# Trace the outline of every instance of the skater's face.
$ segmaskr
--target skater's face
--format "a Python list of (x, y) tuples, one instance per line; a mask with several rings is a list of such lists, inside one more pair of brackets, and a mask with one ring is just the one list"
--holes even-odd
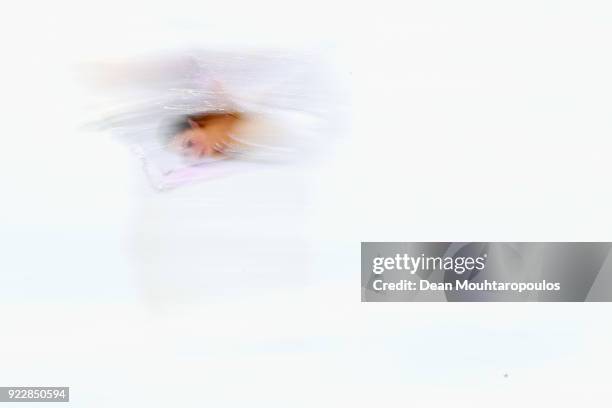
[(193, 119), (187, 119), (189, 127), (176, 136), (178, 144), (184, 154), (191, 155), (198, 157), (222, 155), (233, 143), (232, 132), (240, 120), (237, 115), (231, 114), (216, 114)]

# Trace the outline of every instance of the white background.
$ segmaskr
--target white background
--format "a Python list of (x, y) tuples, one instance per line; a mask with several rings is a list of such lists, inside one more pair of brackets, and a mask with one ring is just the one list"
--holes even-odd
[[(360, 304), (359, 241), (549, 241), (611, 240), (610, 144), (612, 10), (605, 1), (466, 1), (334, 3), (322, 0), (297, 4), (282, 1), (182, 2), (162, 5), (145, 2), (106, 1), (98, 2), (21, 2), (2, 13), (0, 197), (0, 385), (70, 385), (72, 407), (321, 406), (607, 406), (612, 333), (608, 304)], [(82, 61), (117, 55), (136, 55), (193, 44), (211, 47), (316, 47), (328, 51), (346, 88), (350, 111), (350, 130), (333, 140), (330, 157), (312, 164), (239, 175), (160, 194), (150, 189), (136, 159), (107, 135), (79, 131), (83, 102), (75, 67)]]

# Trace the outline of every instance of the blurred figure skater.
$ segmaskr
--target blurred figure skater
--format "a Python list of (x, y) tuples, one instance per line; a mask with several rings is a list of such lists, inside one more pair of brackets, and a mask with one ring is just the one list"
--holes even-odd
[(322, 77), (316, 70), (317, 64), (283, 54), (267, 54), (259, 53), (241, 54), (194, 52), (184, 56), (101, 64), (88, 71), (93, 75), (94, 82), (120, 98), (112, 104), (118, 107), (117, 111), (99, 122), (103, 127), (113, 130), (140, 146), (145, 155), (161, 148), (181, 154), (191, 160), (201, 158), (220, 158), (224, 156), (250, 156), (254, 153), (282, 154), (302, 144), (306, 135), (313, 136), (317, 127), (323, 123), (329, 108), (325, 106), (328, 86), (320, 86)]

